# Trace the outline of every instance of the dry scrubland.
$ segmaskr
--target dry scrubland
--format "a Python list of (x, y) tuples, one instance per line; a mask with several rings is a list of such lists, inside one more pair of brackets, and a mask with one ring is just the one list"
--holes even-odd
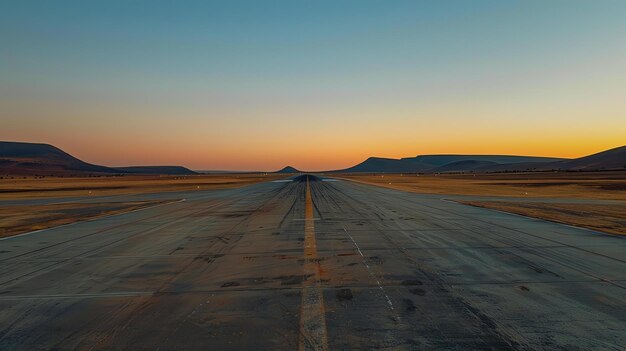
[(546, 203), (540, 202), (517, 202), (495, 201), (458, 201), (463, 204), (519, 214), (525, 216), (539, 218), (555, 222), (567, 224), (601, 231), (614, 234), (626, 235), (626, 206), (623, 204), (619, 205), (601, 204)]
[(341, 175), (339, 177), (370, 184), (419, 193), (458, 195), (498, 196), (521, 197), (562, 198), (608, 199), (613, 200), (626, 200), (626, 171), (614, 172), (567, 172), (494, 174), (432, 175), (400, 174), (375, 174)]
[[(616, 234), (626, 235), (626, 171), (617, 172), (591, 172), (490, 174), (438, 175), (395, 174), (379, 174), (341, 175), (342, 178), (364, 183), (418, 193), (458, 195), (499, 196), (526, 198), (534, 198), (534, 202), (514, 201), (458, 201), (464, 204), (499, 210)], [(567, 199), (617, 200), (625, 202), (608, 204), (572, 203)], [(562, 199), (563, 201), (537, 202), (536, 198)]]
[(0, 200), (39, 198), (103, 196), (125, 194), (136, 194), (200, 190), (210, 190), (234, 188), (261, 182), (284, 178), (286, 175), (268, 174), (220, 174), (218, 175), (168, 176), (138, 176), (84, 177), (77, 178), (63, 177), (24, 178), (20, 177), (0, 179)]
[[(195, 191), (233, 188), (261, 182), (284, 178), (286, 175), (266, 174), (221, 174), (216, 175), (182, 176), (129, 176), (72, 178), (64, 177), (25, 178), (21, 177), (0, 179), (0, 200), (36, 199), (41, 198), (87, 198), (95, 196), (101, 196), (182, 191)], [(4, 237), (109, 215), (118, 214), (164, 203), (164, 201), (136, 201), (132, 202), (108, 201), (93, 203), (67, 202), (38, 205), (4, 205), (0, 205), (0, 237)]]
[(552, 221), (592, 229), (614, 234), (626, 235), (626, 205), (598, 204), (549, 203), (526, 203), (495, 201), (458, 201), (464, 204), (498, 210)]

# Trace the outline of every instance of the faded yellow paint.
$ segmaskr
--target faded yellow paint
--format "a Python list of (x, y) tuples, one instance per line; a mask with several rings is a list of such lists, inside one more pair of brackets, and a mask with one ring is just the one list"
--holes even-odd
[(300, 322), (300, 350), (328, 350), (328, 344), (323, 293), (321, 288), (320, 273), (321, 269), (317, 254), (316, 240), (315, 233), (313, 204), (308, 176), (307, 178), (305, 200), (304, 256), (304, 277), (302, 289), (302, 296)]

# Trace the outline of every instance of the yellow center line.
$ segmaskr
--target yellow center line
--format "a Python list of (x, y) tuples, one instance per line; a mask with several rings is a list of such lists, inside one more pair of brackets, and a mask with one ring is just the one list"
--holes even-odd
[(328, 345), (326, 324), (325, 317), (325, 310), (320, 278), (320, 263), (318, 259), (317, 254), (313, 210), (313, 205), (308, 176), (307, 178), (305, 201), (305, 219), (304, 252), (304, 278), (302, 289), (302, 296), (300, 320), (300, 330), (301, 334), (299, 346), (299, 350), (328, 350)]

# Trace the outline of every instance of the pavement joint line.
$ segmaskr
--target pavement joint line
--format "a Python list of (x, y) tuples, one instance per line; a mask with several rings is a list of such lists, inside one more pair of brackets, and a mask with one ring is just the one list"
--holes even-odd
[(158, 204), (153, 206), (137, 209), (131, 211), (113, 214), (106, 216), (98, 217), (70, 223), (52, 227), (37, 230), (29, 232), (10, 236), (2, 238), (0, 238), (0, 241), (12, 239), (33, 234), (38, 233), (45, 231), (56, 229), (70, 226), (102, 219), (106, 219), (127, 214), (136, 212), (150, 209), (162, 206), (169, 205), (186, 201), (184, 198), (177, 201), (170, 202)]
[[(302, 288), (297, 286), (287, 287), (281, 286), (279, 287), (218, 289), (175, 291), (149, 291), (102, 293), (64, 294), (30, 295), (8, 295), (0, 296), (0, 301), (34, 300), (39, 299), (67, 299), (128, 297), (135, 297), (153, 295), (181, 295), (188, 294), (227, 293), (240, 292), (285, 291), (302, 290)], [(480, 286), (489, 285), (514, 286), (523, 284), (532, 285), (552, 285), (591, 283), (601, 283), (606, 284), (606, 282), (599, 280), (569, 280), (565, 281), (527, 281), (505, 282), (449, 282), (450, 286)], [(358, 289), (380, 289), (378, 285), (340, 284), (336, 284), (338, 285), (322, 287), (322, 290), (334, 290), (347, 288)], [(406, 286), (399, 284), (384, 284), (383, 286), (389, 288), (406, 288)], [(423, 287), (438, 286), (435, 284), (422, 284)], [(618, 281), (626, 281), (624, 280), (615, 280)]]
[(46, 299), (61, 299), (84, 298), (97, 298), (120, 297), (128, 297), (141, 296), (152, 295), (156, 292), (150, 291), (138, 291), (136, 292), (123, 292), (101, 293), (68, 294), (60, 294), (38, 295), (29, 295), (7, 296), (0, 296), (0, 301), (23, 300)]
[[(490, 226), (495, 226), (507, 230), (559, 244), (575, 249), (621, 262), (626, 262), (626, 261), (622, 260), (595, 252), (587, 250), (579, 246), (564, 243), (557, 240), (544, 237), (526, 232), (526, 231), (500, 224), (494, 223), (490, 221), (479, 218), (473, 218), (477, 221)], [(386, 191), (394, 193), (402, 193), (409, 196), (405, 197), (403, 200), (411, 204), (419, 204), (414, 201), (413, 196), (418, 194), (392, 189), (374, 186), (363, 183), (358, 183), (364, 187), (373, 189), (375, 188), (377, 193), (382, 193)], [(502, 212), (507, 214), (523, 218), (530, 219), (554, 225), (561, 225), (566, 226), (568, 225), (515, 214), (506, 212)], [(420, 206), (425, 207), (436, 212), (447, 214), (448, 211), (432, 205), (420, 204)], [(601, 232), (595, 232), (599, 235), (604, 235), (622, 240), (626, 240), (626, 237), (617, 235), (608, 234)], [(471, 206), (462, 204), (451, 200), (443, 201), (444, 198), (438, 197), (432, 199), (438, 199), (439, 201), (453, 203), (469, 207)], [(461, 219), (466, 218), (472, 218), (466, 213), (458, 213), (455, 215)], [(476, 230), (481, 228), (474, 228), (467, 230), (471, 231)], [(578, 229), (586, 229), (584, 228), (572, 227)]]
[[(53, 267), (69, 263), (75, 258), (88, 257), (84, 255), (92, 255), (94, 251), (80, 253), (72, 258), (53, 261), (50, 265), (35, 270), (17, 277), (14, 277), (8, 280), (0, 282), (0, 286), (4, 285), (23, 278), (49, 269)], [(25, 253), (19, 254), (13, 257), (0, 259), (0, 262), (6, 261), (17, 257), (35, 253), (45, 249), (78, 239), (81, 239), (98, 234), (102, 232), (110, 230), (115, 227), (120, 227), (118, 225), (107, 228), (82, 236), (59, 243)], [(161, 227), (171, 225), (171, 223), (167, 223), (147, 230), (141, 231), (132, 235), (121, 238), (108, 243), (95, 250), (95, 252), (102, 251), (103, 249), (107, 247), (129, 239), (138, 235), (142, 235), (151, 230)], [(175, 203), (179, 203), (185, 201), (184, 199), (174, 202), (157, 205), (153, 207)], [(144, 209), (140, 209), (131, 212), (136, 212)], [(117, 214), (110, 217), (117, 216), (123, 214)], [(218, 204), (214, 206), (220, 205)]]
[(392, 302), (390, 298), (387, 294), (379, 280), (375, 276), (372, 271), (370, 267), (367, 263), (366, 258), (358, 245), (354, 239), (344, 227), (343, 229), (344, 231), (348, 236), (356, 248), (358, 252), (362, 258), (363, 263), (367, 269), (370, 276), (372, 278), (375, 280), (378, 287), (381, 291), (385, 297), (388, 306), (391, 311), (394, 311), (394, 307)]
[[(40, 248), (25, 252), (23, 252), (11, 257), (0, 258), (0, 262), (2, 262), (24, 256), (34, 254), (43, 250), (47, 250), (53, 247), (83, 239), (95, 235), (122, 227), (153, 219), (159, 215), (155, 215), (149, 217), (131, 221), (130, 223), (119, 224), (99, 229), (86, 235), (82, 235), (72, 238)], [(124, 239), (116, 240), (117, 242), (129, 239), (138, 235), (142, 235), (145, 230), (140, 230), (140, 231), (126, 236)], [(211, 208), (215, 208), (225, 201), (218, 201), (216, 205), (215, 203)], [(151, 229), (163, 227), (163, 225), (157, 225)], [(84, 256), (84, 253), (73, 257)], [(187, 199), (183, 199), (176, 202), (182, 202)], [(173, 204), (171, 203), (167, 203), (162, 205)], [(185, 210), (189, 209), (189, 207), (182, 209)], [(118, 214), (113, 216), (123, 215), (122, 214)], [(116, 242), (110, 243), (108, 245), (115, 243)], [(94, 254), (92, 251), (90, 255)]]
[[(595, 252), (573, 245), (568, 244), (554, 239), (550, 239), (542, 236), (529, 233), (525, 231), (500, 224), (498, 224), (485, 220), (476, 217), (475, 220), (493, 226), (497, 226), (501, 228), (551, 242), (564, 245), (571, 248), (620, 262), (624, 263), (626, 261)], [(543, 258), (578, 272), (603, 281), (626, 290), (626, 286), (619, 284), (615, 281), (607, 279), (590, 272), (570, 266), (568, 266), (551, 258), (534, 253), (530, 253)], [(447, 211), (431, 205), (421, 205), (440, 212), (445, 212)], [(457, 213), (457, 216), (463, 218), (469, 218), (468, 214)], [(556, 223), (539, 219), (539, 221), (547, 223), (561, 225)], [(537, 220), (537, 219), (530, 217), (520, 216), (529, 219)], [(416, 203), (410, 199), (405, 200), (410, 203)], [(620, 236), (620, 239), (626, 239), (626, 238)], [(618, 237), (611, 235), (607, 235), (611, 237)], [(596, 232), (599, 234), (604, 234), (601, 232)], [(440, 201), (444, 202), (440, 197)]]
[[(502, 225), (498, 225), (501, 227), (515, 232), (534, 237), (555, 243), (561, 244), (567, 247), (585, 252), (602, 257), (624, 263), (626, 263), (626, 261), (607, 255), (588, 250), (578, 246), (564, 243), (557, 240), (543, 237), (539, 235), (532, 234), (525, 231), (514, 228), (512, 228)], [(550, 257), (538, 254), (535, 252), (528, 252), (531, 254), (566, 267), (569, 269), (579, 272), (626, 290), (626, 285), (620, 284), (613, 280), (602, 277), (594, 273), (589, 272), (579, 268), (574, 267), (571, 265), (568, 266)], [(495, 210), (503, 213), (528, 219), (531, 219), (553, 224), (562, 225), (561, 223), (558, 223), (511, 213)], [(476, 220), (493, 225), (495, 224), (485, 220), (478, 219)], [(618, 237), (623, 240), (624, 236), (610, 235), (607, 236)], [(606, 233), (600, 232), (595, 232), (601, 235)], [(467, 217), (466, 215), (458, 214), (463, 217)], [(580, 229), (577, 226), (572, 228)], [(486, 210), (492, 210), (487, 208)]]
[[(25, 263), (52, 262), (62, 260), (69, 260), (73, 261), (80, 260), (90, 260), (109, 259), (122, 260), (126, 259), (130, 260), (135, 259), (176, 259), (182, 257), (195, 257), (204, 258), (217, 256), (217, 254), (178, 253), (177, 253), (169, 255), (168, 254), (158, 255), (147, 255), (143, 256), (139, 255), (102, 256), (70, 257), (13, 260), (12, 263)], [(409, 251), (432, 250), (445, 250), (452, 251), (457, 250), (464, 251), (469, 249), (480, 250), (526, 249), (543, 249), (566, 248), (568, 246), (504, 246), (502, 247), (406, 247), (403, 249)], [(255, 255), (254, 259), (273, 258), (279, 258), (284, 259), (284, 256), (290, 256), (299, 252), (299, 249), (290, 249), (284, 253), (266, 252), (247, 252), (220, 254), (221, 256), (214, 258), (236, 256), (250, 256)], [(343, 253), (347, 249), (325, 249), (318, 250), (318, 254), (328, 254), (328, 256), (337, 256), (336, 253)], [(374, 251), (398, 251), (398, 248), (378, 248), (366, 247), (367, 250)]]
[(326, 322), (325, 317), (325, 309), (320, 274), (321, 269), (319, 260), (317, 258), (317, 250), (315, 233), (313, 204), (310, 187), (309, 178), (307, 175), (306, 179), (305, 202), (304, 255), (304, 265), (303, 270), (304, 278), (301, 292), (302, 298), (300, 310), (300, 322), (299, 329), (300, 333), (299, 350), (328, 350), (328, 339)]
[[(92, 201), (96, 202), (105, 199), (124, 196), (133, 196), (136, 194), (116, 194), (112, 195), (97, 196), (87, 197), (76, 197), (73, 199), (54, 202), (50, 202), (44, 203), (47, 205), (61, 204), (70, 203), (88, 203)], [(25, 198), (24, 201), (28, 201), (33, 200), (33, 201), (46, 199), (44, 198)], [(11, 202), (16, 200), (1, 200), (0, 205), (5, 205), (1, 202)], [(54, 198), (47, 198), (51, 200), (54, 200)], [(139, 193), (135, 195), (140, 195)], [(63, 199), (62, 197), (58, 199)], [(41, 190), (44, 191), (46, 190)]]

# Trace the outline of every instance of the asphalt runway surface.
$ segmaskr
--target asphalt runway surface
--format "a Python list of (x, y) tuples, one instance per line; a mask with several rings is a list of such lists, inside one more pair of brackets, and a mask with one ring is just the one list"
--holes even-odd
[(114, 197), (116, 201), (149, 198), (178, 198), (184, 201), (0, 240), (0, 350), (260, 350), (355, 349), (476, 350), (625, 350), (626, 340), (626, 238), (454, 203), (440, 197), (414, 194), (349, 182), (301, 176), (290, 182), (270, 182), (229, 190)]

